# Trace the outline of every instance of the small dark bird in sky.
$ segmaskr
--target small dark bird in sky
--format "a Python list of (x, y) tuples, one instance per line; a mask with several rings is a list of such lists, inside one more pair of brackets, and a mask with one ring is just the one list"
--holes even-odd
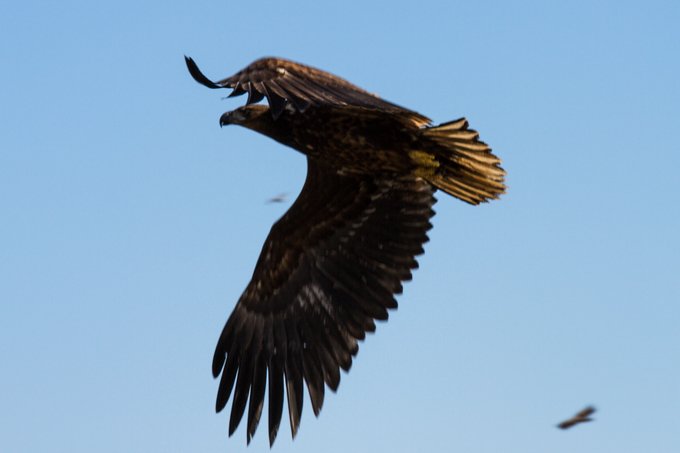
[[(247, 442), (253, 437), (260, 420), (268, 386), (269, 442), (273, 444), (281, 421), (285, 390), (292, 436), (297, 434), (301, 416), (305, 383), (314, 414), (318, 416), (324, 401), (325, 385), (335, 392), (340, 382), (340, 369), (348, 371), (366, 333), (375, 331), (375, 320), (387, 320), (388, 310), (398, 307), (394, 296), (402, 292), (402, 282), (410, 280), (427, 238), (437, 189), (473, 205), (495, 199), (505, 191), (504, 176), (499, 160), (464, 118), (434, 126), (427, 117), (384, 100), (330, 73), (280, 58), (261, 58), (234, 75), (214, 83), (202, 74), (193, 60), (185, 57), (192, 78), (207, 87), (232, 89), (230, 96), (248, 94), (246, 105), (220, 115), (220, 126), (235, 124), (256, 131), (306, 155), (307, 177), (301, 192), (284, 216), (274, 224), (264, 244), (251, 279), (225, 325), (215, 351), (212, 369), (215, 378), (221, 375), (215, 410), (222, 411), (233, 396), (229, 425), (229, 436), (236, 430), (247, 408)], [(257, 104), (266, 98), (268, 105)]]
[(556, 426), (559, 428), (565, 430), (570, 428), (580, 423), (589, 422), (594, 421), (590, 417), (596, 410), (593, 406), (589, 406), (579, 412), (569, 419), (563, 421)]
[(277, 195), (268, 199), (266, 203), (282, 203), (286, 201), (289, 194), (285, 193), (281, 193)]

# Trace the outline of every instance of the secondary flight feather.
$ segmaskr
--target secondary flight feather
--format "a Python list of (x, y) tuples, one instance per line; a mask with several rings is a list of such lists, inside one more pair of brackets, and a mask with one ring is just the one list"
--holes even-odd
[[(286, 393), (292, 437), (298, 433), (305, 385), (315, 416), (322, 410), (326, 386), (335, 392), (340, 382), (340, 369), (348, 371), (358, 350), (358, 342), (375, 329), (375, 320), (387, 320), (388, 310), (398, 307), (394, 296), (402, 292), (402, 282), (410, 280), (427, 238), (437, 188), (472, 205), (496, 198), (506, 190), (500, 161), (463, 118), (433, 127), (429, 118), (384, 100), (332, 74), (281, 58), (261, 58), (232, 76), (214, 82), (205, 76), (190, 57), (185, 59), (192, 78), (207, 87), (232, 89), (230, 96), (247, 95), (246, 105), (221, 115), (220, 125), (236, 124), (254, 130), (302, 153), (307, 157), (307, 177), (301, 193), (285, 215), (274, 224), (264, 244), (250, 282), (239, 299), (220, 336), (213, 359), (213, 375), (220, 378), (216, 406), (218, 413), (232, 400), (228, 434), (232, 435), (247, 411), (247, 439), (249, 443), (258, 426), (264, 405), (268, 401), (269, 442), (274, 443), (279, 427)], [(257, 104), (266, 98), (267, 105)]]

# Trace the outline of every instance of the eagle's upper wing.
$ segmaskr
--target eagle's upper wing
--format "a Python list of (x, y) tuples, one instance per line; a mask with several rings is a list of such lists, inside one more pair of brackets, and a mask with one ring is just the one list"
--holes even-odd
[(595, 412), (595, 408), (593, 406), (589, 406), (578, 412), (575, 416), (577, 418), (583, 418), (587, 417), (591, 415)]
[(306, 382), (313, 410), (318, 415), (324, 400), (324, 383), (335, 391), (340, 381), (339, 369), (348, 370), (358, 349), (357, 341), (375, 329), (374, 319), (387, 320), (387, 309), (398, 306), (393, 296), (402, 292), (402, 281), (411, 279), (411, 270), (417, 267), (415, 256), (423, 253), (435, 201), (432, 187), (425, 181), (411, 177), (385, 179), (344, 176), (308, 158), (308, 175), (301, 193), (291, 208), (273, 227), (264, 245), (252, 278), (227, 322), (217, 344), (213, 362), (214, 377), (222, 373), (215, 408), (222, 411), (233, 393), (229, 430), (230, 436), (241, 421), (248, 400), (247, 438), (249, 442), (256, 431), (265, 399), (265, 382), (269, 381), (269, 440), (273, 444), (282, 415), (284, 392), (286, 388), (292, 436), (296, 435), (303, 404), (303, 382)]
[(298, 111), (303, 112), (311, 105), (354, 106), (377, 109), (393, 113), (408, 113), (414, 116), (422, 125), (429, 124), (430, 120), (422, 115), (389, 102), (356, 86), (345, 80), (330, 73), (308, 66), (279, 58), (261, 58), (232, 76), (216, 82), (211, 81), (199, 69), (193, 59), (185, 57), (189, 71), (196, 81), (210, 88), (230, 88), (234, 90), (229, 97), (248, 93), (247, 104), (258, 102), (266, 96), (274, 118), (278, 118), (288, 104)]

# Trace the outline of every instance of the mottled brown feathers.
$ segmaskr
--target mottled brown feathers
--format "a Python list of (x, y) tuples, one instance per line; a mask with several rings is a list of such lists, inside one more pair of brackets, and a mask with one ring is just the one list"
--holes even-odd
[[(403, 112), (408, 110), (380, 98), (364, 90), (337, 76), (315, 68), (279, 58), (261, 58), (230, 77), (214, 82), (201, 73), (192, 58), (185, 57), (190, 72), (196, 81), (210, 88), (232, 88), (231, 97), (248, 93), (247, 104), (257, 103), (266, 96), (274, 118), (278, 118), (287, 103), (302, 113), (311, 105), (346, 106), (366, 107), (391, 112)], [(415, 112), (411, 112), (423, 124), (429, 123), (429, 119)]]
[[(221, 115), (220, 125), (236, 124), (266, 135), (307, 155), (308, 175), (301, 193), (286, 214), (270, 230), (250, 281), (224, 327), (215, 351), (212, 372), (220, 379), (216, 403), (218, 413), (232, 400), (229, 427), (230, 436), (246, 415), (248, 443), (255, 433), (267, 401), (269, 443), (276, 438), (282, 417), (284, 392), (287, 396), (289, 421), (293, 438), (298, 431), (306, 386), (313, 413), (318, 415), (323, 405), (326, 387), (337, 390), (342, 370), (348, 371), (366, 333), (375, 331), (375, 320), (387, 320), (389, 310), (397, 307), (396, 296), (417, 266), (416, 257), (423, 253), (435, 201), (436, 188), (474, 205), (498, 197), (504, 190), (504, 174), (499, 160), (463, 119), (433, 127), (427, 117), (382, 99), (330, 73), (282, 59), (262, 58), (230, 77), (214, 82), (202, 74), (192, 59), (185, 59), (193, 79), (210, 88), (232, 88), (232, 96), (248, 94), (246, 105)], [(266, 98), (268, 106), (255, 104)]]
[(302, 192), (290, 210), (273, 227), (265, 243), (250, 283), (242, 295), (219, 340), (214, 357), (213, 372), (216, 377), (222, 373), (218, 394), (217, 411), (223, 409), (234, 390), (229, 433), (233, 433), (245, 411), (245, 402), (250, 395), (247, 427), (248, 441), (256, 430), (264, 401), (263, 376), (269, 375), (269, 436), (272, 443), (278, 431), (284, 387), (288, 397), (291, 432), (296, 435), (302, 410), (303, 383), (306, 382), (314, 414), (319, 415), (324, 399), (324, 384), (336, 391), (340, 380), (340, 369), (348, 371), (358, 350), (358, 341), (375, 328), (374, 319), (388, 319), (387, 309), (396, 307), (395, 294), (401, 293), (401, 282), (411, 278), (411, 269), (416, 268), (415, 255), (422, 253), (434, 201), (432, 187), (424, 181), (409, 178), (373, 181), (365, 178), (343, 177), (328, 168), (309, 160), (308, 177)]

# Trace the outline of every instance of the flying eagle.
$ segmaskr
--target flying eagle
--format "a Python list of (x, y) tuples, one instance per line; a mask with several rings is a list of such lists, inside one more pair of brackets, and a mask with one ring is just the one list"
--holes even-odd
[(588, 406), (576, 414), (572, 417), (558, 424), (557, 427), (564, 430), (568, 429), (580, 423), (589, 422), (594, 421), (590, 416), (597, 410), (592, 406)]
[[(410, 280), (430, 228), (436, 188), (473, 205), (496, 198), (505, 191), (504, 172), (497, 158), (464, 118), (434, 126), (427, 117), (389, 102), (325, 71), (279, 58), (261, 58), (230, 77), (214, 82), (201, 73), (192, 58), (185, 57), (189, 72), (196, 81), (208, 87), (232, 89), (230, 96), (248, 94), (246, 105), (221, 115), (220, 126), (236, 124), (258, 132), (307, 155), (307, 177), (301, 192), (286, 214), (274, 224), (265, 242), (251, 280), (238, 301), (219, 338), (212, 365), (213, 376), (221, 376), (216, 403), (218, 413), (233, 395), (229, 425), (230, 437), (240, 423), (247, 405), (247, 443), (254, 435), (262, 413), (268, 380), (269, 443), (273, 444), (281, 421), (285, 389), (292, 436), (297, 435), (303, 404), (303, 387), (305, 383), (313, 411), (317, 417), (323, 405), (325, 385), (335, 392), (340, 382), (340, 369), (348, 371), (358, 350), (358, 341), (377, 328), (373, 320), (387, 320), (388, 310), (398, 307), (394, 297), (402, 292), (402, 282)], [(268, 105), (257, 104), (265, 98)]]

